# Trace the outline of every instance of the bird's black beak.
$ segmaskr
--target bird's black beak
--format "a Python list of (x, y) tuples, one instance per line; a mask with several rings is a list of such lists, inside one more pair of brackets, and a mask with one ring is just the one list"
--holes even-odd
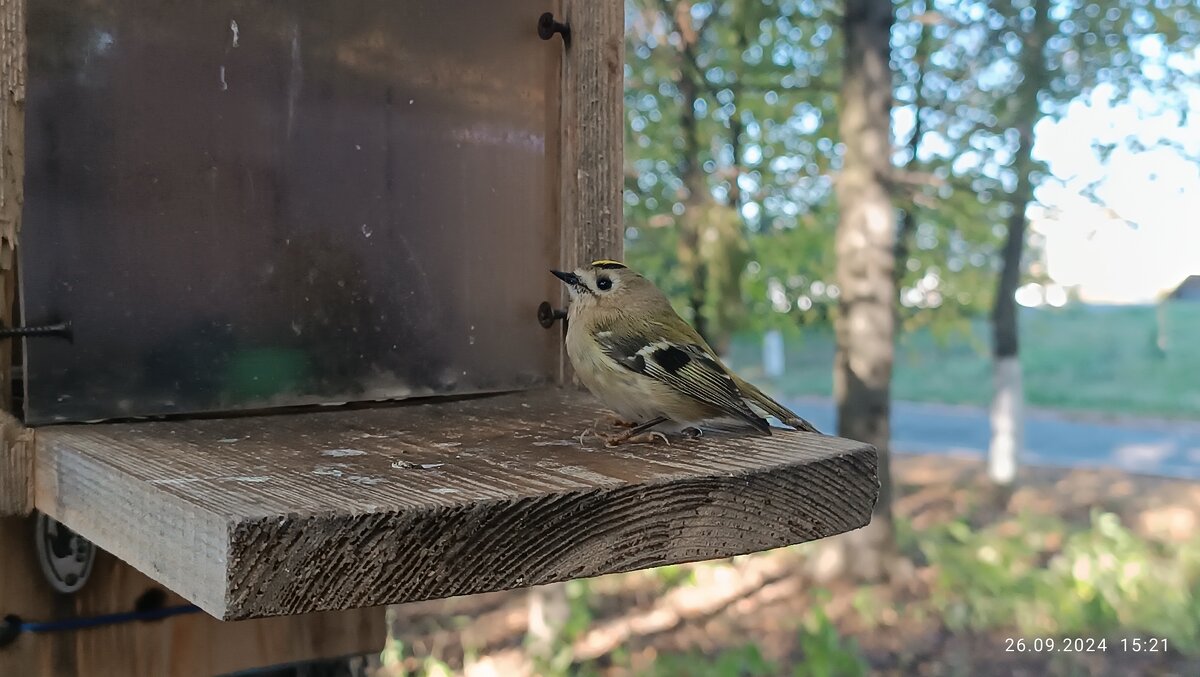
[(551, 270), (550, 272), (566, 284), (574, 286), (579, 285), (579, 279), (577, 275), (555, 270)]

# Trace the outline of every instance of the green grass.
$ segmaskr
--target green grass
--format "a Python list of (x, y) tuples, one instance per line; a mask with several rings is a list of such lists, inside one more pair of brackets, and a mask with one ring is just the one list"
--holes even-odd
[(1057, 517), (1026, 515), (982, 528), (973, 528), (962, 518), (918, 534), (917, 546), (937, 573), (931, 601), (951, 631), (1002, 629), (1016, 629), (1022, 637), (1166, 637), (1169, 646), (1188, 655), (1200, 655), (1200, 540), (1193, 539), (1180, 543), (1163, 543), (1140, 538), (1113, 514), (1094, 510), (1088, 527), (1071, 526)]
[[(1200, 418), (1200, 304), (1176, 303), (1166, 306), (1167, 351), (1164, 355), (1156, 346), (1156, 309), (1149, 307), (1103, 308), (1076, 306), (1060, 310), (1025, 310), (1020, 317), (1021, 360), (1027, 402), (1033, 406), (1121, 414)], [(984, 319), (938, 336), (926, 328), (900, 336), (893, 379), (893, 397), (900, 400), (986, 405), (991, 396), (990, 326)], [(734, 341), (729, 362), (739, 373), (783, 395), (831, 395), (834, 343), (830, 328), (804, 330), (786, 337), (786, 375), (776, 381), (763, 380), (761, 366), (761, 335), (740, 335)]]

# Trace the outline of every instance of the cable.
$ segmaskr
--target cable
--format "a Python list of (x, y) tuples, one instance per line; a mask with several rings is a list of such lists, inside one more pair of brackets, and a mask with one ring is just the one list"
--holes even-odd
[(35, 634), (78, 630), (130, 622), (159, 620), (174, 616), (197, 612), (201, 609), (193, 604), (184, 605), (74, 618), (52, 621), (25, 621), (16, 615), (8, 615), (3, 618), (3, 623), (0, 627), (0, 647), (4, 647), (16, 640), (21, 633)]

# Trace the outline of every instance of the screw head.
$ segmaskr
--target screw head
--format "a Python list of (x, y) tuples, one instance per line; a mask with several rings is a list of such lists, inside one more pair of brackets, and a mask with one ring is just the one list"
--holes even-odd
[(539, 306), (537, 312), (537, 317), (540, 324), (545, 328), (550, 328), (556, 320), (565, 320), (568, 315), (567, 311), (553, 308), (549, 302), (542, 302)]
[(539, 16), (537, 28), (539, 37), (543, 40), (548, 40), (552, 38), (555, 32), (555, 21), (553, 13), (546, 12)]
[(546, 12), (541, 15), (538, 20), (538, 35), (543, 40), (550, 40), (556, 32), (560, 34), (563, 40), (564, 46), (570, 47), (570, 28), (567, 24), (557, 21), (551, 12)]
[(555, 319), (554, 316), (553, 308), (550, 303), (544, 301), (539, 306), (537, 310), (537, 318), (540, 325), (545, 328), (550, 328), (553, 324)]

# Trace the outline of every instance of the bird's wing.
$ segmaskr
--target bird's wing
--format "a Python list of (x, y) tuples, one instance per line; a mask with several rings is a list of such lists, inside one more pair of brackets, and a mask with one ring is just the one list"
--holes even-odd
[(773, 416), (786, 425), (801, 431), (811, 432), (822, 434), (810, 422), (799, 416), (786, 407), (768, 396), (752, 384), (734, 375), (735, 380), (740, 391), (744, 394), (746, 402), (751, 409), (762, 416)]
[(609, 332), (601, 332), (597, 339), (604, 353), (627, 369), (662, 382), (679, 392), (711, 406), (730, 416), (740, 419), (761, 432), (769, 433), (769, 424), (748, 407), (734, 379), (702, 346), (694, 344), (677, 344), (665, 340), (649, 341), (639, 336), (618, 336)]

